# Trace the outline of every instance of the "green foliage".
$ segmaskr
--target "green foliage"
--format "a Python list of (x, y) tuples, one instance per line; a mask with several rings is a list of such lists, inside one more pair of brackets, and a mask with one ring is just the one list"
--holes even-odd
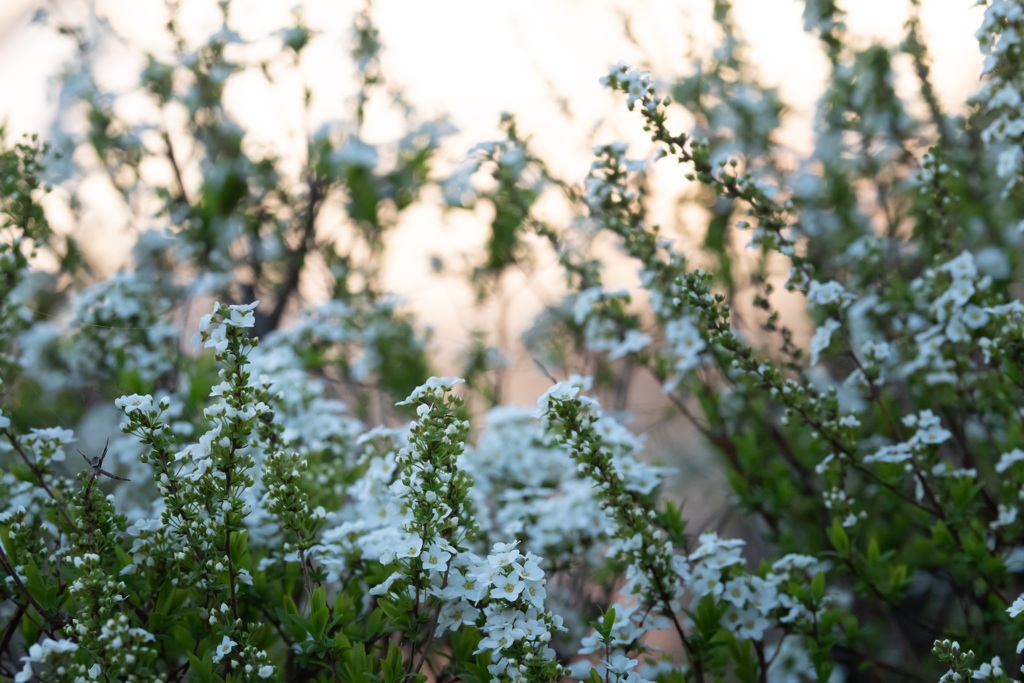
[[(178, 2), (168, 3), (170, 51), (143, 51), (138, 95), (151, 109), (144, 122), (126, 120), (116, 97), (101, 90), (91, 58), (111, 34), (58, 26), (78, 47), (79, 106), (62, 113), (72, 147), (57, 154), (36, 137), (0, 146), (0, 565), (0, 676), (15, 680), (205, 681), (554, 682), (569, 677), (600, 683), (802, 680), (1009, 680), (1002, 666), (1020, 652), (1024, 529), (1019, 513), (1024, 470), (1020, 237), (1024, 173), (1019, 5), (1005, 0), (983, 3), (984, 82), (966, 114), (944, 113), (932, 83), (917, 1), (899, 45), (856, 45), (835, 2), (807, 0), (804, 27), (820, 40), (832, 75), (820, 101), (814, 153), (794, 168), (774, 135), (789, 113), (775, 89), (762, 87), (726, 0), (710, 7), (722, 45), (709, 55), (693, 55), (694, 72), (664, 84), (622, 63), (602, 78), (649, 135), (653, 161), (639, 161), (625, 143), (599, 143), (586, 179), (558, 179), (513, 115), (501, 118), (501, 139), (477, 146), (451, 178), (438, 177), (446, 122), (422, 119), (385, 75), (370, 5), (353, 18), (357, 89), (348, 122), (308, 132), (297, 157), (254, 144), (224, 101), (238, 79), (295, 76), (321, 37), (300, 15), (253, 51), (236, 31), (231, 2), (219, 2), (219, 30), (199, 40), (186, 36)], [(382, 272), (400, 220), (442, 191), (449, 211), (489, 210), (481, 252), (465, 256), (466, 277), (481, 306), (503, 302), (509, 274), (557, 262), (566, 296), (546, 309), (524, 341), (546, 375), (568, 377), (542, 396), (535, 414), (502, 404), (506, 373), (487, 329), (472, 338), (463, 380), (432, 376), (433, 345), (411, 312), (387, 294)], [(662, 386), (663, 402), (700, 436), (665, 448), (669, 465), (706, 448), (717, 456), (729, 486), (734, 539), (660, 489), (668, 470), (641, 459), (642, 441), (617, 420), (639, 378)], [(79, 237), (51, 229), (48, 208), (56, 201), (77, 221), (91, 180), (103, 175), (137, 235), (129, 267), (104, 281)], [(699, 254), (652, 217), (653, 180), (664, 163), (682, 164), (688, 181), (677, 203), (700, 209)], [(406, 127), (394, 141), (369, 141), (365, 120), (380, 105)], [(91, 452), (72, 453), (89, 432), (116, 432), (109, 404), (120, 410), (124, 435)], [(623, 291), (604, 287), (623, 260), (639, 271), (639, 285)], [(923, 109), (909, 105), (897, 81), (907, 59)], [(216, 299), (189, 348), (194, 303)], [(569, 218), (552, 221), (542, 206), (561, 201)], [(804, 310), (781, 303), (779, 282)], [(301, 106), (307, 118), (316, 94), (306, 89)], [(652, 631), (674, 647), (657, 651)], [(694, 126), (677, 130), (682, 109)], [(319, 286), (322, 302), (302, 305)]]

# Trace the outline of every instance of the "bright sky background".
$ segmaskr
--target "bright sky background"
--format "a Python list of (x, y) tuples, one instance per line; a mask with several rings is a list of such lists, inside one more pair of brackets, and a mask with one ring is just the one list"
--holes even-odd
[[(608, 93), (596, 82), (614, 62), (648, 63), (656, 78), (667, 80), (687, 71), (687, 34), (713, 43), (708, 0), (376, 0), (375, 15), (385, 46), (385, 74), (405, 87), (409, 98), (425, 113), (448, 114), (464, 134), (461, 149), (496, 136), (500, 112), (516, 112), (523, 130), (534, 136), (536, 148), (566, 177), (583, 179), (596, 129), (600, 141), (645, 139), (636, 118), (626, 112), (621, 98)], [(785, 142), (800, 151), (809, 147), (813, 107), (827, 75), (817, 39), (802, 32), (802, 0), (734, 0), (741, 31), (751, 44), (751, 57), (767, 83), (780, 86), (783, 97), (799, 114), (785, 131)], [(45, 131), (54, 110), (55, 74), (69, 53), (66, 42), (27, 20), (41, 3), (30, 0), (0, 0), (0, 117), (8, 121), (9, 132)], [(473, 223), (442, 226), (437, 212), (423, 211), (404, 223), (391, 243), (393, 286), (439, 330), (437, 341), (454, 349), (465, 338), (451, 331), (468, 327), (473, 317), (468, 292), (455, 292), (444, 282), (430, 283), (426, 255), (441, 245), (468, 249), (485, 236)], [(981, 62), (973, 35), (982, 15), (970, 0), (923, 0), (925, 33), (934, 57), (932, 75), (944, 105), (952, 111), (962, 110), (964, 98), (975, 90)], [(349, 117), (352, 65), (346, 56), (349, 18), (362, 3), (351, 0), (309, 0), (304, 3), (306, 23), (340, 39), (317, 48), (304, 75), (316, 94), (314, 117), (319, 120)], [(239, 118), (257, 135), (271, 140), (299, 130), (300, 83), (296, 81), (275, 92), (244, 84), (235, 95)], [(900, 40), (909, 2), (905, 0), (845, 0), (849, 26), (856, 42)], [(94, 0), (100, 8), (109, 8), (112, 22), (139, 45), (160, 45), (164, 0)], [(234, 0), (235, 15), (244, 18), (254, 36), (289, 25), (292, 1)], [(216, 27), (206, 21), (214, 0), (184, 0), (186, 23), (200, 35)], [(538, 308), (538, 294), (525, 287), (509, 301), (512, 318), (526, 320)], [(633, 33), (645, 48), (642, 52), (625, 38), (621, 16), (625, 7), (633, 18)], [(125, 55), (115, 52), (106, 56), (113, 84)], [(529, 283), (555, 297), (559, 277)], [(562, 96), (571, 103), (573, 118), (563, 117), (555, 100)], [(80, 0), (61, 0), (50, 5), (63, 12), (80, 6)], [(103, 231), (103, 215), (82, 229)], [(906, 91), (915, 86), (906, 78)]]
[[(708, 35), (709, 0), (431, 0), (377, 0), (375, 13), (385, 44), (389, 74), (405, 85), (414, 102), (429, 110), (450, 114), (471, 139), (491, 135), (502, 110), (515, 111), (545, 145), (566, 137), (552, 121), (554, 93), (570, 98), (576, 116), (588, 123), (608, 115), (612, 101), (596, 83), (609, 64), (622, 60), (635, 63), (650, 57), (655, 75), (669, 78), (685, 69), (686, 34)], [(741, 30), (752, 45), (752, 56), (767, 82), (781, 86), (784, 98), (802, 111), (809, 111), (826, 75), (816, 40), (802, 32), (802, 0), (735, 0)], [(67, 50), (44, 30), (26, 25), (39, 0), (3, 0), (0, 4), (0, 71), (4, 84), (0, 97), (0, 115), (7, 117), (13, 131), (37, 130), (45, 123), (47, 79)], [(967, 0), (923, 0), (925, 28), (935, 59), (933, 77), (947, 106), (954, 106), (975, 87), (980, 61), (973, 33), (980, 20), (980, 10)], [(900, 38), (908, 4), (905, 0), (847, 0), (848, 23), (857, 40), (880, 39), (890, 43)], [(110, 9), (113, 22), (143, 45), (159, 36), (164, 0), (95, 0), (98, 7)], [(235, 0), (236, 15), (252, 25), (255, 33), (280, 27), (289, 20), (292, 1)], [(350, 0), (306, 0), (307, 23), (328, 33), (344, 35), (346, 19), (361, 3)], [(314, 80), (327, 76), (338, 85), (352, 72), (350, 63), (330, 59), (342, 56), (344, 45), (334, 54), (325, 54)], [(648, 54), (643, 56), (623, 35), (621, 15), (629, 7), (634, 32)], [(202, 7), (214, 6), (213, 0), (185, 0), (186, 13), (200, 31)], [(81, 0), (62, 0), (53, 5), (60, 8), (78, 7)]]

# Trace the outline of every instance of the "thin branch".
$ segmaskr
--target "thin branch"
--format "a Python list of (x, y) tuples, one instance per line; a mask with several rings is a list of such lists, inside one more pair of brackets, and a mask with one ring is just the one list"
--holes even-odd
[(25, 452), (11, 431), (4, 429), (4, 435), (21, 458), (32, 472), (40, 486), (50, 497), (56, 503), (55, 508), (64, 519), (70, 529), (77, 531), (77, 526), (70, 517), (64, 507), (61, 503), (60, 499), (49, 486), (46, 481), (42, 471), (37, 464), (33, 462)]
[(324, 200), (322, 182), (318, 179), (311, 177), (308, 182), (309, 192), (303, 217), (302, 234), (301, 241), (289, 255), (289, 264), (287, 272), (280, 287), (271, 313), (257, 322), (256, 336), (262, 336), (278, 327), (291, 297), (293, 293), (297, 291), (306, 257), (313, 246), (317, 216)]

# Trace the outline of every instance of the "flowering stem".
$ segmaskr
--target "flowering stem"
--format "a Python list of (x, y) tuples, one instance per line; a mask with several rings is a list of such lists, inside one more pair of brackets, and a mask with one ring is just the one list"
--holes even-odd
[(665, 577), (671, 565), (670, 561), (656, 552), (652, 554), (648, 549), (660, 547), (659, 541), (653, 534), (644, 517), (649, 507), (635, 492), (626, 488), (619, 474), (611, 468), (609, 456), (605, 453), (601, 437), (580, 419), (580, 404), (576, 401), (574, 409), (568, 408), (573, 402), (552, 401), (553, 417), (561, 422), (565, 435), (573, 435), (566, 440), (572, 459), (585, 466), (587, 472), (606, 493), (605, 501), (621, 529), (640, 536), (641, 551), (634, 553), (633, 560), (639, 564), (649, 579), (662, 613), (670, 620), (683, 646), (692, 658), (693, 671), (698, 682), (703, 682), (704, 676), (702, 657), (689, 640), (672, 606), (673, 598), (665, 583)]
[(56, 511), (62, 516), (71, 531), (77, 531), (77, 525), (74, 523), (61, 503), (60, 499), (54, 492), (47, 483), (43, 474), (36, 464), (32, 462), (10, 430), (5, 428), (3, 431), (4, 435), (21, 458), (30, 469), (35, 477), (38, 483), (54, 502)]
[[(234, 570), (231, 549), (231, 509), (224, 510), (224, 547), (229, 583), (230, 601), (233, 619), (238, 619), (238, 613), (236, 595)], [(232, 439), (226, 465), (224, 465), (226, 500), (230, 502), (232, 479), (232, 456), (235, 451), (235, 443)]]
[[(19, 590), (25, 597), (28, 603), (48, 622), (54, 627), (59, 628), (65, 625), (64, 619), (59, 615), (52, 614), (41, 606), (28, 590), (15, 569), (0, 543), (0, 564), (12, 579)], [(9, 635), (5, 635), (5, 640), (9, 641)], [(12, 622), (13, 623), (20, 621), (20, 617)], [(47, 631), (52, 634), (52, 630)], [(18, 609), (22, 609), (20, 605)]]

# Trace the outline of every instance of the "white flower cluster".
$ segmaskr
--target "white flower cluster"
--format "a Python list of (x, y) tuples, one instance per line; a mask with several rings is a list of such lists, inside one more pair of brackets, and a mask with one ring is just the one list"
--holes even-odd
[[(542, 186), (543, 179), (530, 158), (524, 144), (514, 138), (475, 144), (467, 153), (461, 164), (444, 182), (442, 188), (445, 199), (449, 206), (464, 207), (472, 206), (478, 198), (486, 194), (480, 183), (474, 183), (475, 176), (484, 169), (490, 167), (496, 175), (511, 185), (525, 189), (529, 192), (539, 192)], [(506, 115), (503, 119), (503, 124), (511, 126), (512, 118)]]
[(620, 62), (609, 69), (609, 73), (600, 79), (600, 83), (607, 87), (625, 92), (628, 96), (627, 105), (632, 110), (636, 103), (643, 100), (647, 102), (649, 107), (654, 90), (649, 72), (633, 68), (622, 62)]
[(1024, 18), (1024, 8), (1015, 0), (993, 0), (987, 2), (983, 22), (976, 35), (984, 57), (982, 76), (987, 77), (975, 99), (983, 105), (991, 115), (991, 121), (982, 132), (982, 141), (998, 150), (998, 175), (1005, 181), (1004, 196), (1024, 179), (1024, 118), (1021, 114), (1022, 94), (1024, 83), (1021, 79), (1021, 54), (1022, 36), (1019, 28)]
[(930, 447), (940, 445), (952, 437), (951, 433), (942, 427), (940, 419), (930, 410), (924, 410), (917, 414), (904, 416), (902, 421), (905, 426), (915, 428), (914, 433), (905, 441), (881, 447), (876, 451), (864, 457), (863, 462), (868, 464), (880, 462), (887, 463), (904, 463), (915, 457), (935, 451)]
[[(22, 658), (24, 665), (20, 672), (14, 676), (15, 683), (27, 683), (32, 680), (35, 675), (33, 664), (46, 664), (51, 659), (59, 659), (61, 654), (72, 653), (78, 651), (78, 646), (74, 641), (65, 639), (57, 640), (48, 637), (31, 645), (27, 655)], [(92, 681), (98, 679), (101, 672), (98, 663), (87, 672)]]
[(261, 343), (261, 348), (266, 347), (266, 353), (280, 348), (292, 353), (297, 349), (307, 353), (320, 352), (326, 361), (338, 361), (354, 381), (363, 382), (381, 372), (381, 349), (405, 343), (417, 350), (422, 350), (424, 343), (404, 321), (398, 311), (398, 297), (389, 296), (369, 301), (344, 302), (337, 300), (329, 300), (317, 306), (302, 309), (294, 322), (286, 328), (276, 330)]
[[(979, 106), (961, 118), (944, 114), (930, 79), (916, 1), (900, 48), (854, 46), (835, 0), (807, 0), (804, 19), (830, 58), (831, 78), (819, 108), (816, 147), (792, 180), (774, 137), (785, 108), (774, 90), (758, 84), (726, 2), (713, 3), (722, 44), (671, 87), (674, 110), (647, 72), (617, 63), (601, 80), (640, 118), (659, 159), (680, 161), (709, 219), (700, 269), (651, 218), (658, 166), (629, 157), (626, 143), (600, 144), (583, 186), (557, 178), (505, 115), (504, 139), (476, 146), (440, 189), (451, 207), (493, 204), (492, 240), (472, 279), (482, 300), (537, 248), (552, 249), (570, 284), (547, 348), (582, 350), (599, 383), (572, 375), (576, 359), (559, 353), (558, 382), (529, 408), (493, 406), (472, 438), (469, 419), (500, 393), (473, 357), (471, 381), (435, 376), (408, 392), (425, 375), (427, 346), (395, 299), (380, 293), (381, 250), (400, 214), (433, 179), (441, 123), (412, 126), (393, 151), (360, 138), (371, 90), (385, 91), (376, 32), (366, 12), (357, 20), (358, 127), (325, 126), (311, 139), (302, 177), (283, 178), (277, 157), (257, 158), (249, 135), (222, 108), (221, 92), (244, 67), (244, 42), (224, 1), (222, 26), (205, 44), (184, 46), (181, 66), (151, 62), (142, 77), (161, 106), (182, 106), (196, 136), (195, 154), (175, 155), (173, 130), (163, 137), (177, 187), (159, 187), (157, 216), (167, 230), (145, 232), (135, 247), (135, 269), (70, 295), (79, 279), (73, 245), (49, 234), (32, 159), (0, 149), (0, 371), (5, 377), (0, 415), (0, 570), (4, 571), (5, 673), (19, 683), (176, 678), (277, 680), (286, 656), (288, 677), (447, 679), (554, 683), (568, 674), (590, 681), (839, 680), (846, 666), (897, 678), (918, 676), (920, 632), (958, 633), (978, 625), (1003, 650), (978, 662), (956, 642), (937, 640), (934, 654), (951, 668), (942, 680), (1002, 680), (1019, 624), (1008, 627), (1002, 608), (1024, 574), (1024, 439), (1020, 430), (1024, 304), (1017, 300), (1020, 180), (1024, 177), (1024, 9), (1019, 0), (987, 0), (979, 40), (986, 57)], [(637, 371), (663, 385), (671, 404), (724, 460), (737, 504), (766, 536), (756, 570), (740, 541), (699, 527), (659, 490), (669, 470), (643, 460), (644, 441), (587, 394), (613, 376), (625, 387)], [(33, 427), (45, 410), (79, 418), (68, 397), (112, 396), (130, 439), (81, 460), (64, 452), (78, 438), (91, 445), (108, 418), (93, 404), (75, 430)], [(170, 314), (190, 295), (245, 296), (265, 293), (265, 306), (214, 304), (194, 340), (213, 354), (183, 352)], [(94, 130), (94, 152), (129, 175), (152, 160), (138, 125), (115, 137)], [(323, 265), (333, 297), (280, 330), (315, 264)], [(778, 264), (791, 269), (786, 289), (803, 293), (814, 333), (804, 336), (774, 295)], [(909, 55), (927, 113), (913, 121), (896, 86), (894, 64)], [(604, 236), (639, 267), (640, 287), (616, 290), (601, 278), (612, 263)], [(353, 243), (336, 243), (317, 215), (339, 204), (348, 215)], [(297, 21), (272, 39), (296, 56), (315, 36)], [(927, 610), (928, 624), (895, 613), (937, 598), (967, 610)], [(757, 263), (736, 253), (736, 231), (749, 231)], [(118, 130), (118, 116), (97, 96), (88, 109)], [(573, 219), (548, 218), (546, 202), (561, 197)], [(32, 271), (38, 251), (49, 251), (59, 272)], [(1024, 615), (1024, 594), (1005, 609), (1012, 620)], [(915, 169), (922, 142), (935, 144)], [(871, 619), (897, 614), (879, 630)], [(124, 510), (128, 489), (140, 502)]]
[(450, 556), (443, 559), (445, 566), (442, 572), (448, 575), (448, 585), (437, 589), (437, 595), (443, 600), (436, 633), (457, 629), (464, 624), (479, 625), (484, 636), (476, 652), (494, 652), (491, 673), (499, 680), (524, 680), (515, 663), (507, 660), (507, 652), (515, 646), (534, 652), (534, 656), (553, 658), (554, 652), (548, 648), (552, 629), (561, 629), (561, 617), (545, 612), (546, 589), (543, 570), (539, 567), (541, 558), (530, 553), (522, 554), (513, 543), (497, 543), (484, 559), (471, 552), (464, 552), (448, 562)]
[(46, 467), (52, 462), (63, 462), (66, 457), (64, 447), (77, 441), (72, 431), (64, 428), (56, 427), (52, 428), (33, 428), (21, 441), (22, 445), (31, 451), (35, 457), (37, 464)]
[[(349, 523), (331, 535), (332, 539), (363, 530), (373, 540), (363, 542), (363, 549), (379, 545), (382, 536), (394, 542), (380, 550), (377, 560), (386, 565), (398, 564), (398, 568), (382, 583), (370, 589), (372, 595), (400, 594), (418, 596), (423, 606), (438, 610), (435, 635), (469, 624), (479, 627), (484, 636), (476, 652), (491, 652), (491, 680), (528, 683), (535, 667), (550, 667), (556, 656), (550, 647), (551, 631), (562, 629), (560, 617), (545, 610), (546, 589), (539, 556), (520, 553), (516, 543), (495, 543), (484, 559), (468, 548), (476, 531), (468, 504), (470, 478), (458, 467), (468, 426), (449, 412), (458, 401), (448, 393), (461, 379), (435, 376), (417, 388), (400, 405), (417, 404), (418, 419), (411, 427), (407, 444), (398, 450), (393, 461), (402, 476), (390, 486), (392, 501), (382, 502), (379, 527)], [(391, 470), (389, 459), (380, 462)], [(373, 495), (364, 491), (364, 500)]]
[(227, 350), (229, 342), (228, 335), (229, 328), (252, 328), (255, 324), (255, 318), (253, 312), (260, 303), (256, 301), (245, 305), (238, 305), (222, 306), (219, 302), (215, 302), (213, 312), (204, 315), (201, 319), (199, 325), (199, 330), (194, 337), (193, 342), (206, 348), (212, 348), (218, 353), (222, 353)]
[(674, 390), (688, 372), (699, 366), (701, 359), (700, 354), (708, 347), (704, 337), (692, 316), (684, 316), (665, 323), (666, 351), (673, 360), (675, 373), (668, 379), (665, 385), (666, 391)]
[[(624, 472), (607, 453), (614, 452), (615, 430), (602, 426), (607, 420), (594, 400), (580, 401), (579, 386), (561, 382), (538, 401), (550, 429), (565, 429), (564, 438), (581, 470), (597, 481), (596, 494), (612, 523), (613, 540), (608, 544), (608, 556), (626, 564), (625, 582), (619, 591), (626, 599), (614, 606), (614, 617), (606, 633), (599, 628), (583, 639), (580, 655), (603, 652), (606, 656), (595, 671), (600, 676), (621, 676), (621, 680), (646, 681), (644, 671), (631, 671), (636, 663), (631, 654), (653, 651), (645, 636), (652, 631), (673, 629), (682, 634), (688, 620), (682, 617), (686, 604), (691, 611), (706, 600), (721, 607), (720, 625), (742, 641), (764, 642), (772, 628), (805, 628), (822, 618), (831, 601), (826, 594), (806, 596), (800, 590), (829, 568), (815, 557), (789, 554), (777, 560), (764, 574), (749, 574), (741, 550), (744, 540), (722, 538), (712, 531), (699, 536), (697, 547), (687, 555), (675, 552), (672, 542), (650, 524), (650, 515), (638, 508), (636, 495), (650, 493), (650, 487), (639, 490), (630, 485)], [(574, 675), (583, 678), (594, 668), (588, 662), (579, 662), (573, 666)], [(664, 472), (652, 469), (644, 476), (658, 482)]]
[(584, 326), (585, 345), (588, 350), (608, 353), (608, 360), (616, 360), (628, 354), (641, 351), (653, 342), (650, 336), (636, 329), (621, 329), (621, 325), (614, 317), (605, 314), (609, 306), (620, 305), (624, 307), (630, 302), (629, 292), (625, 290), (605, 291), (599, 285), (584, 290), (576, 295), (573, 304), (573, 318), (576, 324)]
[(474, 479), (470, 495), (485, 537), (496, 539), (512, 536), (524, 539), (525, 547), (533, 549), (550, 563), (558, 565), (584, 557), (588, 563), (598, 564), (596, 553), (610, 533), (609, 521), (597, 505), (590, 480), (579, 474), (566, 450), (548, 438), (531, 408), (503, 406), (490, 410), (485, 417), (486, 427), (475, 444), (460, 458), (459, 463)]
[(914, 334), (918, 354), (902, 365), (901, 374), (908, 376), (922, 374), (929, 385), (954, 384), (958, 381), (955, 369), (958, 355), (957, 345), (975, 343), (985, 347), (992, 343), (987, 334), (993, 310), (986, 303), (991, 300), (992, 276), (980, 274), (973, 254), (966, 251), (937, 268), (929, 270), (911, 282), (910, 287), (918, 296), (921, 303), (919, 310), (928, 312), (928, 318), (918, 315), (907, 322)]
[[(119, 274), (80, 293), (74, 309), (75, 313), (66, 326), (75, 333), (69, 338), (74, 341), (69, 347), (60, 349), (57, 355), (68, 367), (78, 382), (111, 377), (128, 369), (137, 373), (147, 382), (153, 382), (174, 372), (179, 330), (164, 319), (170, 307), (165, 290), (152, 280), (138, 273)], [(27, 371), (44, 377), (49, 364), (36, 356), (36, 350), (27, 345), (23, 364)]]

